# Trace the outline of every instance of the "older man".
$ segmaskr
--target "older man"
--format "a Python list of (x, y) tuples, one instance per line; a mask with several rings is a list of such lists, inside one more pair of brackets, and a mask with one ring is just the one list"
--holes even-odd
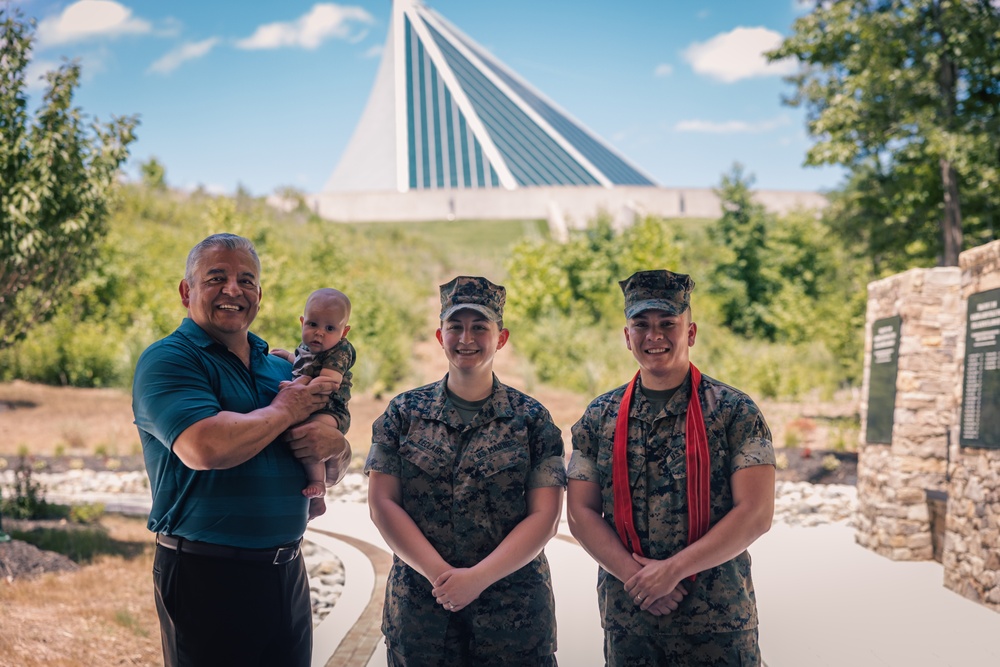
[(688, 357), (698, 332), (689, 308), (693, 281), (686, 275), (662, 270), (638, 272), (620, 284), (625, 296), (625, 342), (640, 367), (633, 381), (595, 399), (573, 428), (573, 451), (568, 474), (568, 518), (572, 533), (600, 565), (598, 584), (607, 664), (612, 667), (687, 665), (757, 665), (760, 661), (757, 634), (757, 615), (747, 547), (770, 527), (774, 503), (774, 457), (769, 430), (755, 403), (744, 393), (700, 373)]
[(341, 431), (348, 428), (349, 382), (339, 390), (331, 415), (303, 423), (314, 411), (325, 407), (333, 389), (332, 383), (304, 378), (291, 382), (291, 363), (269, 354), (266, 342), (248, 331), (259, 310), (262, 295), (259, 258), (250, 240), (230, 234), (215, 234), (192, 248), (178, 291), (188, 316), (172, 334), (148, 347), (137, 364), (133, 389), (133, 410), (142, 443), (153, 499), (148, 526), (158, 536), (154, 565), (154, 584), (165, 665), (310, 665), (312, 645), (312, 619), (307, 577), (299, 545), (307, 523), (307, 499), (301, 492), (305, 478), (302, 462), (326, 461), (328, 483), (337, 483), (345, 474), (351, 451)]

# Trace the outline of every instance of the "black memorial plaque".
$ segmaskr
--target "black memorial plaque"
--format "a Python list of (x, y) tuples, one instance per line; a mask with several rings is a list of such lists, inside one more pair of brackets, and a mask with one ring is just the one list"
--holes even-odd
[(896, 393), (896, 383), (898, 368), (898, 355), (901, 326), (901, 317), (895, 316), (888, 318), (876, 320), (873, 325), (873, 338), (870, 367), (866, 441), (870, 444), (891, 444)]
[(1000, 448), (1000, 349), (1000, 288), (971, 295), (968, 300), (967, 330), (964, 369), (961, 431), (960, 444), (965, 447)]

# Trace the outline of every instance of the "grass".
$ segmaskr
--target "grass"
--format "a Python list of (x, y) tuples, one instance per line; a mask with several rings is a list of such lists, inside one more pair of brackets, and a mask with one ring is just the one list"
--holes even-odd
[(504, 263), (513, 245), (525, 238), (548, 237), (548, 224), (541, 220), (509, 221), (438, 221), (403, 223), (360, 223), (351, 225), (369, 235), (396, 235), (402, 233), (422, 239), (437, 251), (444, 271), (457, 274), (484, 275), (501, 282), (505, 275)]
[(11, 667), (136, 665), (141, 666), (162, 665), (159, 632), (151, 586), (153, 543), (143, 519), (106, 514), (99, 524), (104, 537), (97, 537), (92, 533), (81, 541), (90, 545), (92, 559), (75, 572), (51, 573), (32, 579), (16, 580), (12, 583), (0, 582), (0, 666)]
[(130, 541), (115, 539), (103, 524), (82, 526), (71, 524), (66, 524), (55, 527), (38, 527), (27, 530), (12, 529), (8, 531), (12, 538), (32, 544), (42, 550), (57, 552), (66, 556), (78, 564), (92, 563), (102, 556), (117, 556), (125, 558), (135, 558), (142, 552), (143, 544)]

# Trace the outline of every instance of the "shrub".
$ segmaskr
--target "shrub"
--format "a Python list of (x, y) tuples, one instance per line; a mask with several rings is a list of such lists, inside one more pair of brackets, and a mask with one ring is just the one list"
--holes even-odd
[(87, 503), (85, 504), (72, 506), (69, 510), (68, 519), (72, 522), (80, 524), (92, 524), (98, 522), (105, 512), (105, 505), (102, 503)]
[(2, 515), (15, 519), (32, 519), (43, 518), (47, 516), (48, 506), (43, 496), (44, 488), (41, 484), (33, 479), (32, 474), (33, 469), (27, 457), (22, 456), (15, 471), (15, 477), (8, 497), (0, 502), (2, 506)]
[(831, 454), (827, 454), (821, 461), (821, 465), (823, 469), (829, 472), (835, 471), (840, 468), (841, 464), (840, 460), (835, 456)]

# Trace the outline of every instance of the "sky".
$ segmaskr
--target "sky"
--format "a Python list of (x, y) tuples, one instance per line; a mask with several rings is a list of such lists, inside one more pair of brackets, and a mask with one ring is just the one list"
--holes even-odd
[[(240, 187), (258, 196), (289, 186), (308, 193), (320, 191), (335, 168), (362, 113), (375, 78), (390, 20), (391, 0), (358, 0), (341, 4), (311, 1), (131, 0), (0, 0), (0, 7), (37, 21), (29, 78), (31, 102), (36, 105), (44, 92), (43, 74), (67, 58), (80, 60), (83, 77), (73, 102), (94, 120), (137, 114), (141, 121), (125, 173), (137, 179), (140, 164), (154, 157), (165, 166), (168, 185), (228, 194)], [(839, 187), (845, 174), (840, 168), (803, 166), (810, 144), (804, 111), (781, 102), (795, 91), (782, 77), (794, 71), (794, 63), (766, 63), (761, 53), (779, 45), (809, 3), (801, 0), (425, 0), (430, 6), (613, 147), (662, 187), (712, 188), (739, 162), (760, 189), (821, 191)]]

